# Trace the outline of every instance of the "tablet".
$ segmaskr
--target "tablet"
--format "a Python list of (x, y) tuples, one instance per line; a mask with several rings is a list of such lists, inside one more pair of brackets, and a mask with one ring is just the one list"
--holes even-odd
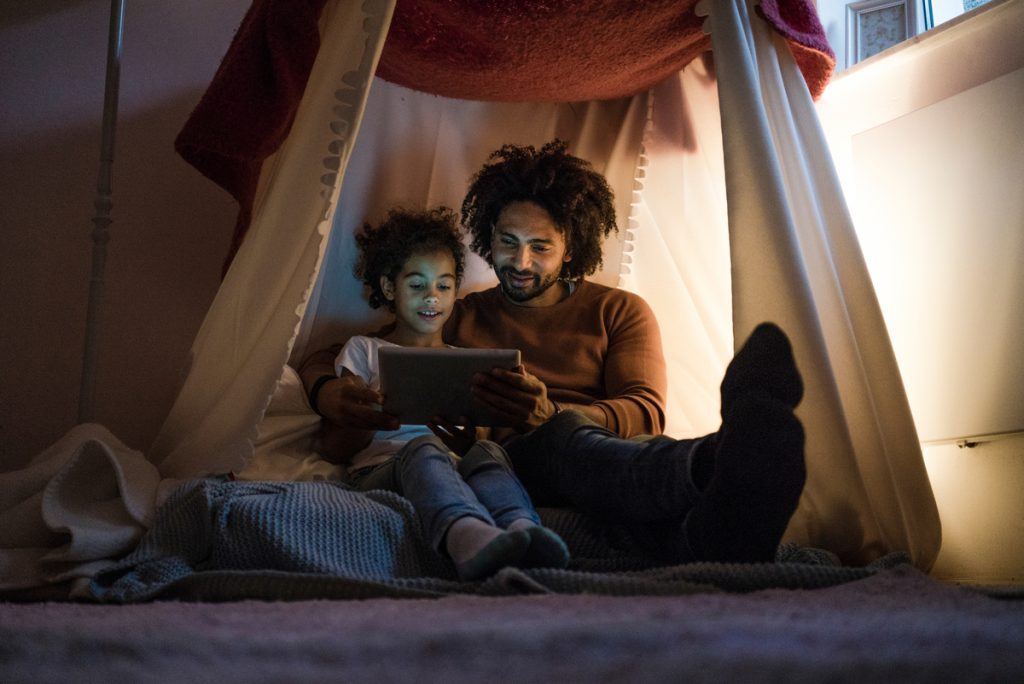
[(476, 425), (490, 425), (493, 419), (470, 395), (470, 379), (475, 372), (488, 371), (495, 367), (512, 368), (520, 364), (520, 351), (513, 349), (504, 349), (382, 346), (378, 349), (381, 390), (385, 397), (383, 410), (399, 418), (402, 424), (424, 424), (437, 415), (454, 419), (465, 415)]

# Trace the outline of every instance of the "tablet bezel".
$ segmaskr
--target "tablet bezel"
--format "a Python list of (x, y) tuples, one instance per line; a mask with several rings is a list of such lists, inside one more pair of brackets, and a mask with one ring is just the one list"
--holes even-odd
[(470, 379), (475, 372), (486, 372), (495, 367), (513, 368), (519, 365), (521, 356), (517, 349), (383, 346), (378, 349), (378, 365), (384, 402), (382, 410), (399, 418), (402, 424), (426, 424), (432, 417), (441, 416), (453, 420), (465, 416), (475, 425), (486, 426), (493, 422), (492, 416), (470, 395)]

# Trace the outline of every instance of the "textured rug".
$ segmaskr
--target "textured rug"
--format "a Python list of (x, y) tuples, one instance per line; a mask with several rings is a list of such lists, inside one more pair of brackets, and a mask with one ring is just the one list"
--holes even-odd
[(166, 601), (126, 605), (62, 603), (0, 603), (0, 682), (335, 682), (647, 682), (692, 681), (795, 682), (934, 681), (1024, 682), (1024, 601), (1011, 591), (998, 597), (941, 583), (905, 565), (838, 585), (815, 589), (771, 589), (749, 592), (713, 591), (674, 596), (540, 595), (507, 596), (453, 595), (432, 599), (313, 600), (282, 602), (245, 601), (214, 603)]

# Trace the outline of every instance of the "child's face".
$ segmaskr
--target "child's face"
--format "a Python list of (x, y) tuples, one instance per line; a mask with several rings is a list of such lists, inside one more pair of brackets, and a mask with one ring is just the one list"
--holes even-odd
[(395, 304), (396, 327), (393, 335), (388, 337), (392, 341), (405, 346), (442, 346), (442, 326), (449, 316), (456, 296), (455, 262), (450, 252), (438, 251), (425, 254), (415, 254), (406, 261), (395, 281), (382, 277), (381, 284), (385, 296)]

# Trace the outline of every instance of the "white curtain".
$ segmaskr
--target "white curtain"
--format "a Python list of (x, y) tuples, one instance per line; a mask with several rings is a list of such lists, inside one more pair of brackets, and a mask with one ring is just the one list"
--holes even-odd
[[(606, 176), (616, 193), (617, 211), (623, 229), (629, 212), (640, 141), (647, 113), (646, 95), (610, 101), (570, 103), (499, 103), (449, 99), (412, 90), (377, 79), (373, 83), (358, 140), (348, 165), (324, 262), (291, 358), (297, 364), (307, 353), (377, 327), (388, 316), (370, 310), (352, 273), (355, 251), (353, 233), (365, 222), (378, 222), (390, 208), (445, 205), (459, 210), (470, 177), (481, 167), (490, 153), (507, 143), (541, 145), (557, 137), (570, 142), (572, 151), (591, 161)], [(496, 282), (492, 270), (480, 259), (470, 253), (460, 294), (488, 287)], [(606, 249), (605, 266), (595, 279), (616, 286), (625, 230)]]
[(786, 536), (789, 540), (829, 548), (848, 561), (866, 560), (890, 549), (906, 550), (919, 567), (931, 567), (940, 547), (940, 524), (909, 406), (885, 326), (817, 117), (799, 71), (780, 37), (752, 14), (752, 4), (742, 0), (719, 0), (708, 4), (720, 98), (729, 213), (734, 333), (740, 343), (761, 320), (775, 320), (791, 335), (807, 392), (798, 412), (807, 429), (808, 484)]
[[(799, 413), (808, 429), (809, 485), (786, 538), (835, 551), (847, 562), (865, 562), (888, 550), (908, 550), (919, 567), (930, 567), (939, 547), (938, 518), (889, 341), (804, 83), (784, 42), (740, 0), (715, 0), (711, 22), (717, 83), (700, 60), (646, 95), (613, 102), (562, 104), (498, 104), (447, 100), (371, 80), (394, 2), (366, 0), (359, 9), (348, 3), (330, 3), (322, 21), (323, 44), (289, 139), (264, 169), (253, 223), (193, 348), (193, 367), (151, 454), (166, 478), (241, 469), (251, 457), (258, 424), (285, 362), (376, 324), (351, 274), (353, 229), (395, 204), (459, 206), (467, 179), (501, 143), (540, 144), (557, 135), (573, 141), (573, 149), (608, 175), (618, 196), (623, 235), (610, 248), (599, 280), (634, 290), (650, 301), (661, 323), (671, 377), (669, 431), (678, 436), (702, 434), (718, 427), (718, 384), (732, 350), (760, 320), (776, 320), (791, 334), (808, 389)], [(478, 261), (471, 266), (466, 290), (489, 285), (491, 273)]]
[(643, 140), (643, 154), (620, 286), (644, 296), (655, 312), (660, 324), (669, 379), (666, 433), (676, 437), (697, 437), (719, 429), (719, 384), (732, 352), (732, 312), (725, 179), (717, 87), (706, 60), (700, 59), (653, 89), (649, 124)]
[(191, 365), (181, 391), (147, 456), (158, 466), (163, 477), (180, 478), (242, 469), (251, 457), (259, 423), (286, 362), (319, 265), (341, 183), (358, 132), (370, 84), (392, 16), (395, 0), (366, 0), (362, 3), (336, 2), (326, 5), (321, 22), (321, 46), (289, 137), (278, 153), (264, 164), (249, 231), (216, 296), (191, 349)]

